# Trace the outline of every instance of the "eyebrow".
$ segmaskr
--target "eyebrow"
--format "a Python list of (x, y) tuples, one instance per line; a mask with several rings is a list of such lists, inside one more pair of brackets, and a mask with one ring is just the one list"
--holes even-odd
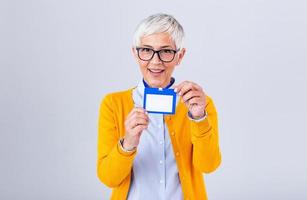
[[(168, 48), (173, 48), (169, 45), (167, 45), (159, 47), (159, 49)], [(141, 46), (153, 48), (155, 47), (148, 45), (143, 45)]]

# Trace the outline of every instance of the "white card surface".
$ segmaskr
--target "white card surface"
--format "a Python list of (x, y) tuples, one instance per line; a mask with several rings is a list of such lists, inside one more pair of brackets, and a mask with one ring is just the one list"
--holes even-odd
[(162, 112), (172, 112), (173, 106), (173, 99), (174, 97), (170, 95), (149, 94), (148, 94), (147, 93), (146, 102), (146, 109), (147, 111)]

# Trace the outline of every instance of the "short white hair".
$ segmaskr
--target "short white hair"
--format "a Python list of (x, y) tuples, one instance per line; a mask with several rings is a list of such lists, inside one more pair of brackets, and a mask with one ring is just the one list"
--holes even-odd
[(133, 44), (135, 47), (140, 45), (141, 39), (142, 37), (157, 33), (168, 33), (175, 44), (177, 49), (181, 49), (183, 44), (184, 32), (183, 28), (177, 20), (172, 16), (167, 14), (160, 13), (149, 16), (140, 22), (140, 23), (137, 27), (134, 33), (133, 42)]

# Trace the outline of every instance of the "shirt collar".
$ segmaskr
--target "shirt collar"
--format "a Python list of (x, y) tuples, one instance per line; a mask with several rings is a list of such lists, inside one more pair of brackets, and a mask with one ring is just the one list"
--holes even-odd
[[(146, 81), (142, 78), (139, 82), (137, 86), (137, 89), (140, 94), (142, 94), (143, 97), (145, 87), (151, 87), (145, 82)], [(171, 80), (169, 84), (164, 88), (162, 89), (172, 89), (174, 88), (175, 78), (171, 77)]]
[[(169, 88), (174, 84), (175, 80), (172, 76), (170, 82), (165, 88), (162, 89), (168, 89)], [(145, 88), (146, 87), (151, 87), (145, 82), (144, 78), (142, 81)]]

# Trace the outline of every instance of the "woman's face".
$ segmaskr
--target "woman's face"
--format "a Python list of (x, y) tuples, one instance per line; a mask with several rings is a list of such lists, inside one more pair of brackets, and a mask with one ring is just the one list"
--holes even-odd
[[(163, 88), (167, 86), (170, 82), (172, 74), (176, 65), (180, 63), (185, 53), (185, 49), (184, 48), (179, 51), (175, 55), (174, 59), (170, 62), (164, 62), (160, 60), (157, 53), (155, 53), (153, 58), (148, 61), (144, 61), (139, 58), (136, 48), (133, 48), (133, 52), (136, 59), (140, 67), (141, 72), (145, 81), (150, 87)], [(141, 45), (137, 47), (146, 48), (145, 51), (148, 51), (148, 49), (152, 49), (156, 51), (163, 49), (166, 50), (176, 50), (175, 44), (168, 33), (157, 33), (151, 35), (145, 36), (141, 38), (140, 44)]]

